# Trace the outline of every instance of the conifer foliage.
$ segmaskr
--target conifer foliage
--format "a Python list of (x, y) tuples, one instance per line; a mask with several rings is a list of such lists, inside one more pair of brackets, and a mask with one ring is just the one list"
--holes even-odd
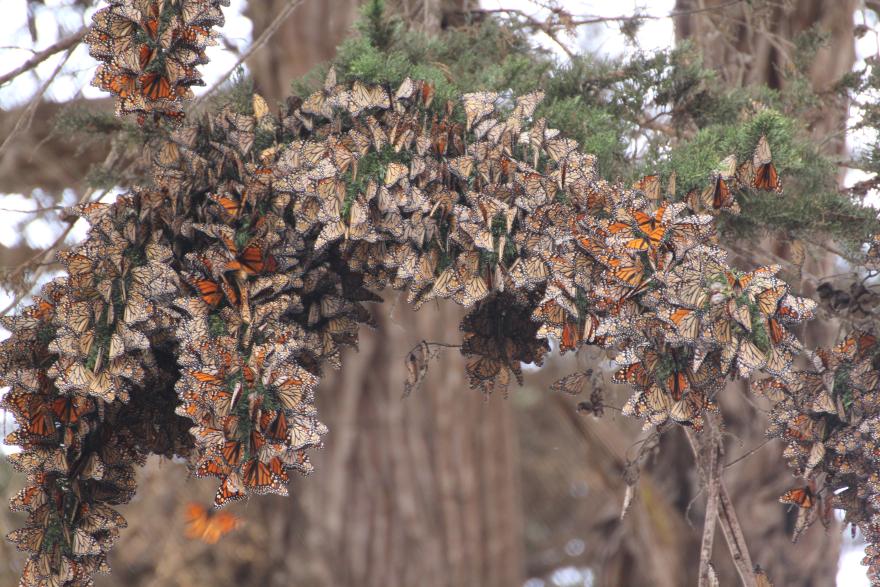
[[(86, 241), (61, 257), (68, 274), (49, 283), (33, 305), (2, 323), (13, 335), (0, 346), (0, 383), (12, 387), (3, 400), (20, 426), (6, 441), (24, 449), (10, 460), (29, 480), (11, 506), (29, 513), (27, 525), (9, 536), (29, 556), (21, 585), (88, 585), (94, 572), (109, 570), (106, 556), (126, 522), (113, 507), (128, 501), (135, 491), (134, 468), (152, 454), (182, 457), (197, 476), (218, 478), (217, 507), (258, 493), (286, 494), (290, 471), (311, 472), (308, 454), (327, 432), (314, 410), (314, 390), (325, 366), (341, 367), (340, 348), (357, 345), (359, 325), (372, 322), (368, 306), (386, 288), (402, 290), (416, 308), (435, 299), (450, 299), (470, 310), (461, 324), (470, 385), (491, 394), (522, 378), (522, 363), (540, 363), (554, 340), (563, 353), (594, 344), (617, 352), (615, 380), (635, 388), (623, 411), (654, 427), (672, 422), (699, 430), (725, 380), (770, 375), (756, 386), (776, 404), (772, 433), (791, 441), (788, 456), (805, 483), (782, 497), (801, 508), (804, 526), (834, 505), (877, 544), (876, 397), (880, 385), (875, 338), (855, 335), (833, 351), (808, 353), (787, 327), (812, 318), (816, 303), (793, 294), (772, 265), (745, 272), (730, 266), (716, 236), (714, 216), (734, 211), (738, 192), (762, 198), (784, 198), (766, 137), (754, 144), (754, 156), (707, 177), (707, 188), (684, 201), (671, 201), (655, 175), (631, 187), (599, 179), (593, 157), (535, 113), (545, 94), (540, 89), (517, 98), (492, 92), (467, 93), (454, 100), (436, 99), (434, 83), (407, 78), (399, 85), (338, 81), (332, 68), (318, 91), (273, 113), (260, 96), (180, 126), (181, 107), (213, 25), (223, 22), (215, 2), (118, 1), (97, 15), (89, 41), (94, 55), (105, 60), (96, 78), (100, 86), (118, 94), (120, 114), (135, 112), (152, 136), (148, 145), (154, 183), (135, 188), (112, 204), (86, 204), (74, 210), (92, 225)], [(815, 357), (807, 370), (793, 367), (797, 355)], [(115, 43), (127, 44), (129, 53), (107, 51)], [(880, 565), (871, 553), (873, 574)]]

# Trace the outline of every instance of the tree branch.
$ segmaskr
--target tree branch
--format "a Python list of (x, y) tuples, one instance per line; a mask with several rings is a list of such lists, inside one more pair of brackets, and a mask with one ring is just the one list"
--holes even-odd
[(704, 455), (704, 481), (707, 488), (707, 500), (703, 533), (701, 542), (699, 574), (698, 587), (711, 587), (710, 574), (712, 570), (710, 564), (714, 543), (715, 528), (718, 511), (720, 476), (721, 469), (719, 463), (720, 442), (712, 418), (707, 418), (707, 434), (703, 443)]
[[(718, 519), (734, 564), (739, 574), (744, 587), (757, 587), (757, 579), (754, 572), (754, 568), (739, 521), (731, 500), (722, 479), (718, 479)], [(694, 455), (698, 463), (702, 460), (699, 448), (699, 442), (695, 432), (689, 428), (685, 428), (684, 430)]]
[[(551, 16), (546, 23), (541, 23), (541, 26), (551, 25), (557, 28), (565, 26), (575, 26), (613, 22), (627, 22), (645, 20), (659, 20), (700, 13), (721, 11), (732, 6), (745, 2), (747, 0), (731, 0), (725, 3), (715, 6), (676, 11), (663, 15), (654, 15), (642, 14), (613, 16), (609, 17), (595, 16), (587, 16), (580, 18), (563, 18), (565, 11), (541, 6), (551, 11)], [(501, 8), (497, 9), (478, 9), (461, 11), (465, 13), (490, 14), (512, 14), (523, 17), (532, 22), (537, 22), (535, 18), (520, 9), (512, 9)]]
[(22, 130), (29, 125), (34, 113), (42, 98), (48, 88), (57, 76), (72, 54), (72, 50), (68, 49), (66, 55), (56, 67), (52, 74), (45, 80), (28, 106), (18, 119), (12, 131), (0, 145), (0, 157), (4, 152), (15, 136)]
[(60, 52), (72, 48), (82, 40), (89, 28), (84, 27), (77, 32), (61, 40), (41, 51), (37, 52), (23, 64), (7, 73), (0, 76), (0, 86), (6, 83), (21, 74), (34, 68), (47, 59)]

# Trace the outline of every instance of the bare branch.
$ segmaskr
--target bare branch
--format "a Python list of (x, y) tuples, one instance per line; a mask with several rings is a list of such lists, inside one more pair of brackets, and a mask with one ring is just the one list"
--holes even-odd
[(11, 132), (6, 138), (0, 146), (0, 156), (2, 156), (5, 150), (15, 136), (22, 130), (29, 125), (35, 111), (43, 96), (48, 88), (55, 79), (72, 54), (72, 49), (68, 49), (66, 54), (50, 76), (43, 83), (25, 110), (19, 118)]
[(0, 212), (18, 213), (27, 214), (41, 214), (53, 211), (63, 210), (65, 206), (56, 205), (54, 206), (41, 207), (30, 209), (25, 210), (10, 208), (0, 208)]
[[(674, 11), (664, 15), (650, 15), (646, 14), (624, 15), (606, 17), (600, 16), (586, 16), (579, 18), (561, 18), (563, 11), (550, 9), (551, 15), (546, 22), (540, 24), (540, 28), (551, 25), (555, 28), (612, 22), (628, 22), (646, 20), (659, 20), (700, 13), (721, 11), (738, 4), (745, 2), (747, 0), (732, 0), (721, 5), (686, 10)], [(530, 24), (540, 22), (534, 17), (529, 15), (521, 9), (510, 9), (501, 8), (497, 9), (481, 9), (462, 11), (466, 13), (491, 14), (504, 14), (520, 16), (528, 20)]]
[(711, 564), (710, 565), (714, 544), (715, 527), (718, 514), (720, 475), (719, 458), (720, 444), (716, 428), (710, 416), (707, 420), (707, 430), (703, 437), (703, 447), (704, 481), (707, 488), (707, 500), (703, 533), (701, 542), (698, 585), (702, 587), (710, 587)]
[[(48, 262), (63, 243), (78, 218), (69, 218), (67, 226), (51, 245), (45, 249), (38, 251), (32, 256), (17, 266), (6, 279), (7, 282), (12, 282), (18, 277), (24, 274), (25, 270), (36, 268), (32, 277), (34, 282), (44, 268), (52, 264)], [(0, 316), (4, 316), (18, 305), (30, 292), (30, 286), (14, 297), (8, 305), (0, 311)], [(109, 169), (119, 161), (119, 155), (114, 144), (103, 163), (102, 168)], [(86, 190), (80, 198), (77, 204), (81, 204), (91, 201), (97, 190)]]
[(81, 30), (57, 42), (43, 50), (36, 53), (23, 64), (7, 73), (0, 76), (0, 86), (6, 83), (21, 74), (34, 68), (47, 59), (54, 55), (67, 49), (71, 49), (80, 42), (87, 32), (87, 27), (83, 27)]
[[(739, 574), (744, 587), (757, 587), (757, 579), (755, 575), (754, 568), (740, 524), (731, 500), (722, 479), (718, 481), (718, 518), (734, 564)], [(685, 433), (694, 455), (699, 462), (701, 458), (698, 439), (695, 432), (689, 428), (685, 428)]]

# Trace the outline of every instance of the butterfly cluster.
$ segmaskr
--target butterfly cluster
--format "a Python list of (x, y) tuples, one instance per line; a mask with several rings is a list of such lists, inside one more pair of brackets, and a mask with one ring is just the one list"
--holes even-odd
[(854, 331), (832, 349), (821, 349), (808, 354), (810, 359), (807, 366), (758, 382), (752, 386), (754, 391), (774, 402), (768, 434), (786, 442), (784, 456), (802, 481), (800, 485), (786, 492), (779, 500), (799, 507), (795, 530), (795, 538), (817, 518), (827, 525), (835, 508), (846, 511), (844, 521), (860, 529), (869, 545), (863, 563), (869, 566), (869, 575), (874, 585), (880, 580), (880, 486), (880, 373), (880, 345), (875, 335), (861, 331)]
[[(715, 171), (711, 173), (709, 184), (702, 190), (691, 190), (686, 197), (686, 201), (693, 210), (707, 213), (716, 216), (723, 212), (734, 214), (740, 214), (740, 207), (735, 198), (735, 190), (750, 189), (769, 191), (782, 195), (782, 183), (772, 159), (770, 147), (766, 137), (762, 135), (759, 140), (751, 158), (738, 165), (736, 155), (730, 155), (723, 160)], [(649, 184), (645, 189), (646, 193), (650, 193), (650, 188), (654, 187), (655, 191), (660, 191), (655, 178), (653, 185)]]
[(813, 302), (793, 296), (771, 266), (745, 273), (729, 267), (716, 241), (712, 217), (662, 197), (649, 177), (633, 188), (600, 180), (592, 157), (535, 114), (544, 94), (540, 90), (514, 100), (489, 91), (463, 95), (458, 103), (435, 104), (432, 84), (407, 78), (399, 87), (339, 82), (331, 68), (322, 87), (304, 100), (292, 99), (276, 117), (258, 95), (246, 112), (227, 107), (210, 117), (184, 125), (158, 126), (148, 147), (154, 180), (109, 204), (89, 204), (77, 211), (93, 225), (86, 241), (61, 257), (69, 275), (50, 283), (33, 306), (4, 323), (14, 334), (0, 346), (0, 382), (13, 388), (4, 401), (20, 425), (7, 441), (23, 447), (12, 463), (29, 477), (29, 485), (12, 504), (31, 513), (27, 527), (10, 536), (30, 556), (22, 585), (86, 585), (92, 571), (106, 569), (106, 554), (125, 522), (109, 507), (127, 501), (134, 491), (133, 468), (151, 454), (182, 457), (196, 476), (217, 478), (216, 506), (257, 494), (286, 494), (290, 471), (310, 472), (308, 453), (326, 433), (313, 405), (323, 367), (341, 367), (341, 347), (357, 345), (359, 325), (373, 322), (368, 305), (386, 288), (402, 291), (415, 306), (447, 298), (469, 309), (461, 324), (469, 383), (485, 392), (502, 391), (522, 376), (522, 364), (540, 364), (553, 341), (564, 353), (595, 344), (618, 352), (616, 380), (637, 390), (624, 410), (654, 426), (670, 420), (698, 428), (724, 378), (754, 373), (784, 374), (799, 346), (785, 325), (812, 317)]
[(93, 572), (107, 570), (106, 554), (126, 522), (112, 506), (127, 502), (135, 491), (134, 467), (144, 462), (147, 454), (187, 455), (191, 442), (184, 419), (173, 417), (174, 394), (162, 393), (172, 382), (159, 366), (155, 345), (170, 325), (156, 304), (167, 304), (174, 290), (173, 271), (165, 264), (173, 252), (156, 242), (151, 229), (132, 212), (133, 198), (122, 197), (116, 205), (88, 204), (77, 211), (93, 223), (89, 237), (82, 245), (60, 256), (69, 276), (51, 281), (32, 305), (20, 315), (1, 319), (12, 335), (0, 345), (0, 383), (11, 387), (3, 399), (3, 407), (13, 414), (19, 426), (5, 441), (22, 449), (8, 458), (13, 467), (27, 475), (28, 485), (12, 499), (11, 509), (28, 512), (27, 526), (8, 535), (19, 549), (32, 553), (23, 571), (22, 585), (87, 585)]
[(103, 63), (97, 69), (92, 85), (116, 95), (116, 111), (118, 115), (134, 113), (142, 124), (148, 115), (174, 120), (183, 118), (182, 102), (193, 97), (191, 86), (205, 85), (196, 66), (209, 62), (204, 49), (216, 43), (213, 26), (223, 26), (224, 18), (219, 6), (228, 6), (230, 0), (111, 0), (110, 5), (94, 13), (92, 26), (84, 39), (89, 48), (90, 55)]

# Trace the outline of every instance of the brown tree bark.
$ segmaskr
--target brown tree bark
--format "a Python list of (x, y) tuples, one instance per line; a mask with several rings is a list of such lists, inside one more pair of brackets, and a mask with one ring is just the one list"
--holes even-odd
[(462, 360), (456, 349), (447, 350), (431, 364), (425, 385), (407, 400), (400, 399), (406, 374), (403, 357), (420, 339), (457, 341), (459, 312), (453, 307), (425, 308), (416, 314), (401, 301), (378, 320), (378, 330), (365, 333), (358, 353), (347, 353), (343, 370), (321, 386), (319, 406), (330, 428), (325, 447), (315, 458), (316, 473), (299, 484), (299, 516), (279, 523), (300, 535), (287, 550), (288, 581), (299, 584), (298, 577), (317, 585), (409, 586), (416, 585), (447, 587), (465, 585), (506, 586), (520, 584), (522, 576), (522, 539), (515, 431), (509, 402), (499, 397), (486, 401), (478, 392), (467, 389)]
[[(338, 45), (348, 34), (357, 17), (360, 0), (344, 0), (322, 1), (307, 0), (294, 10), (290, 17), (282, 25), (267, 44), (253, 54), (246, 63), (254, 78), (257, 90), (271, 103), (281, 101), (291, 92), (290, 83), (305, 74), (313, 67), (332, 58)], [(257, 38), (273, 21), (289, 0), (261, 0), (249, 3), (245, 15), (253, 21), (253, 38)]]

